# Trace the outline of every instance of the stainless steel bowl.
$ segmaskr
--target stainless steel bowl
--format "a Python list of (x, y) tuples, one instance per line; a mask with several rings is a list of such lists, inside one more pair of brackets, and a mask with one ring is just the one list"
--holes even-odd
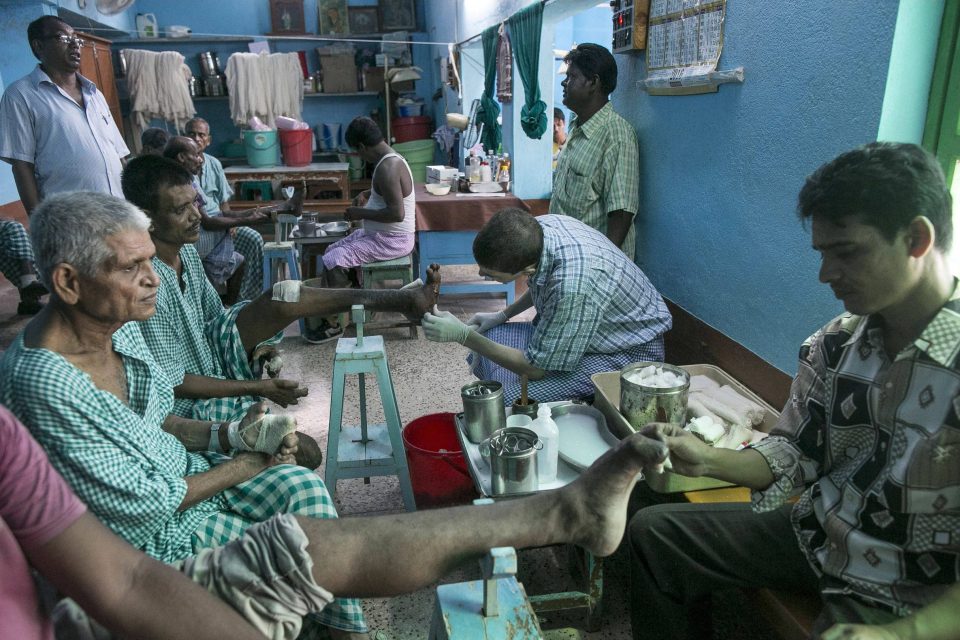
[[(634, 429), (638, 430), (652, 422), (661, 422), (684, 425), (686, 417), (690, 376), (688, 372), (673, 365), (651, 362), (642, 362), (629, 365), (622, 370), (620, 376), (620, 410)], [(680, 387), (667, 388), (647, 387), (629, 380), (629, 374), (651, 365), (660, 367), (681, 377), (684, 382)]]

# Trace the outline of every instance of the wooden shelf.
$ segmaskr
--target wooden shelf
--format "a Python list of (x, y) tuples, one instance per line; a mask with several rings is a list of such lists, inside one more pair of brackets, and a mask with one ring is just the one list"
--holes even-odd
[(132, 38), (116, 39), (112, 41), (112, 44), (121, 45), (139, 45), (162, 44), (198, 44), (221, 43), (247, 43), (252, 42), (256, 39), (252, 37), (212, 36), (202, 37), (169, 38), (165, 37), (151, 38)]
[[(314, 93), (304, 94), (304, 98), (325, 98), (327, 97), (334, 98), (347, 97), (362, 98), (378, 96), (379, 94), (375, 92), (352, 92), (348, 93)], [(229, 96), (196, 96), (191, 99), (197, 101), (227, 100)]]

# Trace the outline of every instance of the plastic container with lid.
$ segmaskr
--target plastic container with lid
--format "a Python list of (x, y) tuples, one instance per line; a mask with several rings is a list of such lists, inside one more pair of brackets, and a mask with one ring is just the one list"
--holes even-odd
[(537, 434), (539, 440), (543, 446), (537, 454), (537, 475), (540, 486), (556, 481), (559, 452), (559, 430), (557, 424), (552, 418), (551, 408), (545, 404), (541, 404), (538, 409), (537, 418), (526, 427)]

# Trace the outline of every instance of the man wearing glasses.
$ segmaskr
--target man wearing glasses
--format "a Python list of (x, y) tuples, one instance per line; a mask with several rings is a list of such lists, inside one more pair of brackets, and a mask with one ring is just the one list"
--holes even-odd
[(0, 159), (11, 164), (20, 199), (29, 215), (42, 199), (54, 193), (80, 190), (107, 193), (123, 198), (120, 180), (122, 166), (121, 159), (130, 153), (114, 120), (104, 96), (91, 81), (79, 74), (81, 41), (70, 26), (55, 16), (43, 16), (28, 25), (27, 34), (30, 47), (40, 63), (32, 73), (10, 85), (0, 100)]

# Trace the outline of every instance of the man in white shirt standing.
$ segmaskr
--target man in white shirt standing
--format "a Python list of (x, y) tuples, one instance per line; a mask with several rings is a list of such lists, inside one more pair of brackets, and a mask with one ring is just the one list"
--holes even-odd
[(79, 74), (81, 41), (70, 26), (55, 16), (43, 16), (28, 25), (27, 34), (31, 49), (40, 62), (32, 73), (9, 86), (0, 100), (0, 159), (11, 164), (20, 199), (29, 215), (44, 197), (60, 192), (81, 190), (102, 192), (122, 197), (120, 182), (122, 159), (130, 153), (113, 118), (106, 100), (94, 83)]

